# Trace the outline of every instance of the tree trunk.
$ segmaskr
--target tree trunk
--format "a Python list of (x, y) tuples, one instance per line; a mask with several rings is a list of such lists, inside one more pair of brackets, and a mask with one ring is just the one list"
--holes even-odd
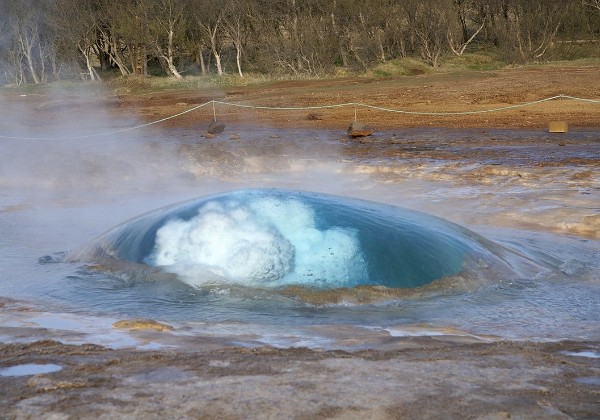
[(105, 52), (101, 50), (99, 52), (98, 50), (98, 55), (100, 63), (100, 68), (104, 71), (109, 70), (111, 66), (110, 63), (110, 56)]
[(166, 60), (168, 70), (174, 77), (178, 79), (182, 79), (182, 76), (178, 71), (176, 67), (173, 62), (173, 58), (171, 57)]
[(343, 44), (342, 37), (340, 36), (340, 32), (337, 24), (335, 12), (336, 8), (336, 0), (333, 0), (332, 11), (330, 15), (332, 30), (334, 34), (338, 40), (338, 45), (339, 51), (342, 61), (343, 67), (348, 67), (348, 59), (346, 51)]
[(93, 81), (99, 80), (99, 77), (96, 72), (92, 64), (92, 62), (90, 56), (91, 54), (90, 47), (86, 47), (80, 46), (78, 48), (84, 58), (86, 63), (86, 67), (88, 74), (90, 80)]
[(22, 53), (26, 59), (30, 74), (34, 83), (35, 84), (39, 84), (40, 80), (37, 73), (33, 59), (33, 54), (31, 41), (27, 39), (23, 34), (19, 34), (19, 42), (21, 45)]
[(121, 75), (126, 76), (131, 74), (131, 72), (127, 66), (125, 65), (124, 60), (121, 54), (116, 45), (116, 41), (115, 39), (114, 46), (114, 52), (112, 56), (113, 60), (118, 67), (121, 73)]
[(217, 48), (216, 37), (217, 26), (215, 24), (215, 27), (213, 31), (211, 31), (211, 37), (210, 35), (211, 43), (211, 50), (213, 55), (215, 59), (215, 65), (217, 70), (217, 74), (222, 77), (223, 73), (221, 61), (221, 56)]
[(134, 75), (147, 75), (146, 50), (145, 46), (137, 44), (138, 45), (133, 45), (129, 47), (133, 72)]
[(380, 57), (381, 62), (385, 62), (386, 58), (385, 51), (382, 39), (382, 34), (383, 30), (378, 30), (376, 35)]
[(448, 30), (448, 40), (449, 46), (451, 50), (454, 54), (458, 56), (462, 56), (467, 47), (476, 37), (482, 30), (486, 23), (485, 18), (482, 24), (473, 35), (459, 46), (455, 45), (451, 30)]
[(217, 70), (217, 74), (222, 77), (223, 73), (221, 61), (221, 57), (219, 53), (216, 49), (213, 49), (213, 53), (215, 60), (215, 65)]
[(170, 28), (168, 35), (168, 40), (167, 53), (166, 60), (168, 69), (174, 77), (178, 79), (182, 79), (181, 75), (174, 64), (173, 43), (174, 31)]
[(207, 67), (204, 59), (203, 48), (201, 47), (197, 50), (199, 50), (198, 55), (198, 59), (201, 71), (201, 73), (204, 77), (207, 73)]
[(241, 46), (238, 41), (235, 43), (236, 53), (236, 62), (239, 76), (242, 78), (244, 77), (241, 66)]

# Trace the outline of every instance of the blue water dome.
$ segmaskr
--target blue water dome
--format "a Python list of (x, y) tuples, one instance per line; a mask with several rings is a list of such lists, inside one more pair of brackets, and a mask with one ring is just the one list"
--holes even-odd
[(321, 289), (361, 286), (384, 286), (390, 288), (415, 288), (445, 277), (459, 275), (471, 261), (502, 262), (502, 257), (490, 249), (488, 242), (473, 232), (442, 219), (423, 213), (387, 205), (336, 196), (306, 192), (270, 189), (254, 189), (237, 191), (204, 197), (158, 210), (117, 227), (86, 248), (86, 253), (97, 261), (117, 261), (152, 267), (173, 275), (188, 284), (200, 287), (207, 284), (226, 283), (252, 287), (271, 288), (298, 286)]

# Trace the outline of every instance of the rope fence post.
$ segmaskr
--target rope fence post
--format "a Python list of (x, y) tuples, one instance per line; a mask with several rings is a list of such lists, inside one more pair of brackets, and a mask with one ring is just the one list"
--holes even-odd
[(558, 98), (557, 103), (558, 112), (562, 118), (554, 121), (550, 121), (548, 127), (548, 133), (568, 133), (568, 124), (563, 115), (563, 108), (561, 104), (565, 97), (565, 95), (561, 94), (556, 98)]
[(208, 135), (213, 136), (217, 134), (219, 134), (223, 132), (225, 128), (225, 124), (222, 123), (217, 121), (216, 112), (216, 101), (212, 99), (213, 116), (213, 120), (209, 126), (207, 130)]

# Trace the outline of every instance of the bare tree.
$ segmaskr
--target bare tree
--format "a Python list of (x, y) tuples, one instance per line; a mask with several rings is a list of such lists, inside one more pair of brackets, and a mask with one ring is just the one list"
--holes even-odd
[(224, 32), (234, 46), (236, 53), (236, 65), (239, 77), (243, 77), (242, 67), (241, 63), (242, 59), (242, 55), (251, 29), (252, 22), (252, 18), (256, 13), (252, 0), (228, 0), (224, 6), (224, 11), (222, 21)]
[(513, 34), (517, 49), (524, 60), (531, 58), (536, 59), (542, 58), (553, 43), (562, 24), (568, 4), (558, 0), (539, 0), (529, 1), (521, 0), (515, 6), (510, 14), (511, 32)]
[(14, 60), (14, 64), (19, 67), (16, 73), (20, 75), (20, 79), (25, 81), (29, 78), (34, 84), (39, 84), (45, 80), (44, 45), (40, 36), (41, 27), (43, 26), (41, 10), (17, 4), (12, 4), (12, 8), (7, 10), (9, 14), (7, 17), (8, 35), (11, 40), (12, 56)]
[[(462, 56), (467, 48), (483, 30), (486, 24), (486, 16), (479, 13), (471, 2), (467, 0), (453, 0), (450, 6), (447, 17), (448, 26), (447, 35), (448, 44), (452, 52), (458, 56)], [(461, 36), (456, 36), (457, 31)]]
[(218, 76), (223, 75), (222, 52), (224, 45), (224, 24), (223, 20), (224, 12), (220, 3), (216, 3), (210, 0), (192, 0), (190, 4), (191, 8), (195, 11), (194, 18), (194, 23), (199, 29), (203, 39), (206, 39), (208, 45), (211, 53), (214, 58)]
[[(600, 32), (600, 0), (567, 1), (563, 0), (224, 0), (32, 0), (9, 1), (0, 1), (0, 61), (0, 80), (15, 83), (41, 83), (52, 78), (77, 76), (96, 81), (101, 74), (98, 69), (118, 68), (121, 74), (147, 74), (147, 66), (159, 64), (167, 74), (180, 79), (183, 67), (196, 60), (203, 74), (209, 73), (212, 65), (221, 76), (227, 66), (235, 66), (237, 74), (242, 78), (248, 70), (318, 76), (335, 71), (338, 66), (364, 71), (382, 62), (400, 57), (415, 56), (436, 67), (447, 53), (462, 55), (474, 44), (500, 53), (507, 62), (547, 59), (567, 50), (561, 46), (574, 44), (565, 40), (580, 36), (597, 37)], [(74, 62), (77, 72), (69, 71)]]
[(60, 35), (60, 39), (66, 46), (73, 45), (82, 58), (86, 69), (85, 76), (93, 82), (101, 79), (94, 67), (94, 60), (98, 58), (99, 49), (97, 49), (98, 33), (97, 27), (98, 23), (98, 11), (93, 0), (59, 0), (53, 6), (51, 18), (52, 24)]
[[(138, 75), (147, 75), (147, 66), (149, 45), (152, 39), (149, 34), (149, 22), (151, 18), (149, 0), (122, 0), (118, 2), (110, 0), (104, 0), (103, 7), (108, 18), (108, 23), (101, 28), (108, 42), (104, 43), (104, 48), (119, 67), (122, 73), (132, 73)], [(125, 64), (128, 59), (129, 64)]]
[(600, 0), (584, 0), (583, 3), (585, 5), (597, 10), (598, 11), (600, 11)]
[(98, 20), (96, 24), (97, 36), (96, 44), (100, 61), (102, 68), (106, 70), (110, 66), (116, 66), (119, 70), (122, 76), (126, 76), (131, 74), (133, 69), (127, 62), (127, 57), (130, 51), (125, 37), (120, 34), (130, 32), (122, 27), (126, 25), (119, 16), (126, 15), (125, 11), (133, 6), (125, 2), (116, 3), (111, 0), (93, 0), (96, 5), (98, 11), (97, 16)]
[(176, 37), (183, 35), (184, 31), (184, 21), (183, 16), (185, 3), (181, 0), (155, 0), (150, 7), (150, 12), (153, 17), (150, 21), (148, 27), (148, 31), (149, 35), (152, 39), (152, 44), (158, 58), (164, 61), (168, 73), (180, 80), (182, 77), (175, 64)]
[(424, 60), (433, 67), (437, 67), (444, 52), (446, 44), (447, 24), (447, 0), (443, 0), (439, 2), (435, 0), (427, 0), (425, 1), (419, 1), (407, 2), (407, 15), (409, 20), (409, 24), (414, 33), (414, 40), (422, 58)]

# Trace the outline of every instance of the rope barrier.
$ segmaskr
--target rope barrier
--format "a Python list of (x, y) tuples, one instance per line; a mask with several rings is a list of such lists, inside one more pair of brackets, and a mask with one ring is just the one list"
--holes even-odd
[(483, 114), (503, 111), (507, 110), (527, 107), (554, 100), (563, 99), (600, 104), (600, 99), (594, 99), (584, 98), (562, 94), (533, 101), (482, 110), (437, 112), (415, 111), (382, 107), (368, 104), (353, 102), (316, 106), (285, 107), (252, 105), (212, 100), (173, 115), (166, 117), (147, 123), (121, 129), (104, 132), (85, 135), (53, 137), (25, 137), (0, 135), (0, 138), (8, 139), (27, 140), (50, 140), (83, 139), (106, 136), (135, 130), (170, 120), (212, 104), (213, 108), (213, 115), (216, 121), (216, 115), (215, 104), (226, 106), (249, 109), (280, 111), (305, 111), (327, 109), (333, 109), (345, 107), (354, 107), (354, 114), (356, 120), (356, 111), (358, 107), (366, 108), (384, 112), (388, 112), (409, 115), (434, 116), (459, 116)]
[(134, 130), (160, 123), (180, 116), (203, 107), (214, 101), (210, 101), (205, 103), (201, 104), (179, 113), (147, 123), (143, 124), (116, 130), (86, 135), (71, 136), (51, 137), (30, 137), (8, 136), (0, 135), (0, 138), (8, 139), (29, 140), (62, 140), (83, 139), (106, 136)]
[(600, 100), (583, 98), (567, 95), (559, 95), (560, 98), (568, 99), (586, 102), (593, 103), (600, 103)]
[(241, 108), (255, 109), (259, 110), (296, 111), (306, 111), (322, 109), (331, 109), (352, 106), (359, 105), (355, 103), (351, 102), (338, 104), (315, 106), (291, 107), (285, 107), (263, 106), (243, 104), (227, 102), (217, 100), (213, 100), (214, 103), (229, 106)]

